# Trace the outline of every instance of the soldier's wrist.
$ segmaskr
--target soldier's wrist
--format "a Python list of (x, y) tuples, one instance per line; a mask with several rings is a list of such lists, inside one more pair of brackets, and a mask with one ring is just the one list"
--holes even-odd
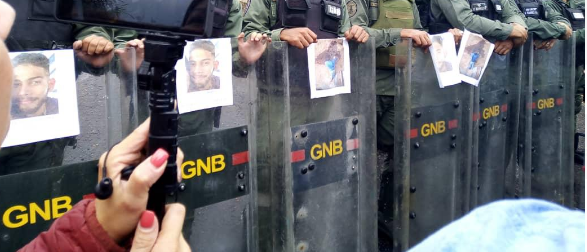
[(272, 41), (282, 41), (281, 38), (281, 32), (285, 29), (281, 28), (280, 29), (276, 29), (271, 31), (271, 37)]

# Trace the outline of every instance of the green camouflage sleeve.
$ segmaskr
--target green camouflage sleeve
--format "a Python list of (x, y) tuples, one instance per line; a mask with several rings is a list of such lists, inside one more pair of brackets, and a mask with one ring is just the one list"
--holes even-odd
[(558, 38), (564, 35), (566, 31), (566, 27), (558, 23), (560, 22), (564, 23), (570, 26), (570, 23), (564, 16), (559, 6), (550, 0), (543, 0), (543, 4), (545, 13), (546, 20), (542, 20), (531, 18), (526, 18), (526, 22), (528, 25), (528, 30), (534, 34), (541, 39), (551, 39)]
[(551, 0), (543, 0), (542, 3), (543, 3), (546, 19), (546, 20), (550, 22), (555, 23), (561, 22), (571, 26), (570, 21), (565, 17), (564, 12), (565, 10), (561, 8), (561, 6), (555, 3)]
[(225, 32), (224, 36), (227, 37), (236, 37), (240, 34), (242, 30), (243, 16), (241, 12), (241, 5), (239, 1), (237, 0), (233, 0), (232, 2), (232, 6), (230, 10), (228, 19), (225, 28)]
[(539, 38), (544, 40), (549, 39), (559, 38), (561, 36), (566, 32), (566, 28), (562, 25), (559, 24), (533, 18), (526, 18), (526, 22), (528, 26), (528, 31), (534, 34)]
[(240, 2), (237, 0), (233, 0), (232, 6), (229, 15), (226, 27), (224, 37), (231, 37), (231, 43), (233, 54), (232, 58), (233, 62), (233, 75), (239, 77), (246, 77), (248, 68), (247, 64), (241, 61), (240, 54), (238, 50), (238, 40), (235, 38), (241, 33), (243, 17)]
[(524, 15), (520, 10), (514, 0), (499, 0), (501, 1), (502, 9), (502, 16), (501, 21), (505, 23), (516, 23), (528, 28), (526, 23), (525, 22), (526, 17)]
[(576, 30), (574, 35), (576, 36), (576, 43), (577, 45), (582, 44), (584, 45), (585, 41), (585, 28), (581, 28), (583, 29)]
[(570, 4), (569, 4), (571, 8), (581, 9), (584, 10), (585, 8), (585, 0), (570, 0)]
[(344, 33), (351, 28), (352, 25), (361, 25), (359, 24), (352, 23), (352, 22), (349, 16), (347, 8), (347, 2), (346, 0), (342, 0), (341, 4), (342, 6), (342, 12), (341, 23), (339, 29), (339, 37), (344, 37)]
[(369, 27), (368, 6), (367, 0), (348, 0), (346, 5), (349, 12), (350, 19), (352, 24), (361, 26), (370, 34), (370, 38), (375, 40), (375, 46), (385, 48), (383, 47), (388, 47), (397, 43), (402, 39), (400, 35), (402, 28), (374, 29)]
[(272, 30), (269, 28), (273, 25), (269, 22), (274, 19), (271, 15), (276, 15), (276, 11), (274, 5), (272, 7), (271, 0), (250, 0), (250, 4), (248, 9), (244, 16), (243, 21), (243, 31), (247, 37), (253, 32), (258, 32), (270, 35), (273, 42), (274, 41), (280, 41), (280, 34), (283, 28)]
[(513, 28), (511, 25), (503, 23), (499, 21), (494, 21), (474, 14), (471, 9), (467, 0), (431, 0), (432, 10), (433, 14), (436, 12), (441, 12), (452, 26), (462, 30), (466, 29), (472, 32), (477, 33), (490, 38), (494, 38), (500, 40), (504, 40), (508, 38), (511, 33)]

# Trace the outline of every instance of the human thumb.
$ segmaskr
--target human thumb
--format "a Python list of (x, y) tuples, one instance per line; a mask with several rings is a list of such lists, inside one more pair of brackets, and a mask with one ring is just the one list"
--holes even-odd
[(132, 246), (130, 252), (150, 252), (152, 249), (157, 239), (158, 235), (158, 221), (153, 211), (147, 210), (142, 213), (142, 214), (135, 233), (133, 240)]

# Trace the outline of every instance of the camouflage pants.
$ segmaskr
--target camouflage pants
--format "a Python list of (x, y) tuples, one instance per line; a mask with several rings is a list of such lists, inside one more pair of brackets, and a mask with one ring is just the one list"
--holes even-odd
[(579, 66), (581, 67), (577, 67), (576, 73), (577, 79), (575, 87), (576, 88), (575, 99), (575, 115), (580, 113), (581, 110), (583, 105), (584, 100), (585, 88), (585, 79), (584, 66)]
[(394, 136), (393, 135), (395, 123), (394, 122), (395, 111), (394, 106), (394, 96), (377, 95), (376, 100), (376, 108), (377, 130), (377, 145), (378, 149), (386, 151), (393, 151)]

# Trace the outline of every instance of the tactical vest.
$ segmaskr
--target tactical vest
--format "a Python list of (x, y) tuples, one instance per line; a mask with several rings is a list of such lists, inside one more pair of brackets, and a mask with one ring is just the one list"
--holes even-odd
[[(378, 29), (399, 28), (410, 29), (414, 29), (414, 13), (412, 8), (413, 4), (413, 0), (379, 0), (378, 12), (379, 14), (377, 19), (371, 28)], [(394, 68), (396, 60), (396, 46), (391, 46), (386, 48), (376, 48), (376, 66), (379, 68)]]
[(575, 30), (585, 28), (585, 19), (584, 10), (573, 8), (571, 8), (569, 4), (566, 3), (561, 0), (552, 0), (557, 4), (564, 10), (563, 13), (567, 19), (571, 22), (572, 29)]
[(74, 40), (72, 32), (72, 25), (58, 22), (54, 20), (54, 0), (6, 0), (15, 10), (17, 14), (15, 22), (10, 34), (6, 41), (9, 51), (40, 50), (71, 48)]
[(502, 6), (499, 0), (469, 0), (470, 6), (474, 14), (484, 17), (491, 20), (499, 20), (501, 16), (502, 12)]
[(539, 0), (516, 0), (516, 2), (519, 8), (523, 14), (527, 17), (535, 18), (536, 19), (545, 20), (546, 18), (545, 10), (543, 5), (541, 1)]
[(213, 30), (211, 37), (216, 38), (224, 37), (225, 32), (226, 24), (228, 20), (230, 11), (232, 7), (233, 1), (231, 0), (215, 0), (210, 2), (214, 4)]
[[(470, 7), (473, 13), (491, 20), (499, 20), (501, 16), (502, 12), (502, 6), (499, 0), (469, 0)], [(433, 16), (431, 11), (428, 12), (430, 13), (429, 18), (430, 22), (429, 27), (429, 33), (434, 34), (443, 33), (454, 27), (445, 19), (441, 21), (435, 19)]]
[(337, 38), (342, 17), (342, 0), (335, 0), (331, 1), (327, 0), (277, 0), (277, 10), (278, 10), (276, 22), (272, 29), (287, 28), (306, 27), (313, 31), (319, 39), (328, 39)]

